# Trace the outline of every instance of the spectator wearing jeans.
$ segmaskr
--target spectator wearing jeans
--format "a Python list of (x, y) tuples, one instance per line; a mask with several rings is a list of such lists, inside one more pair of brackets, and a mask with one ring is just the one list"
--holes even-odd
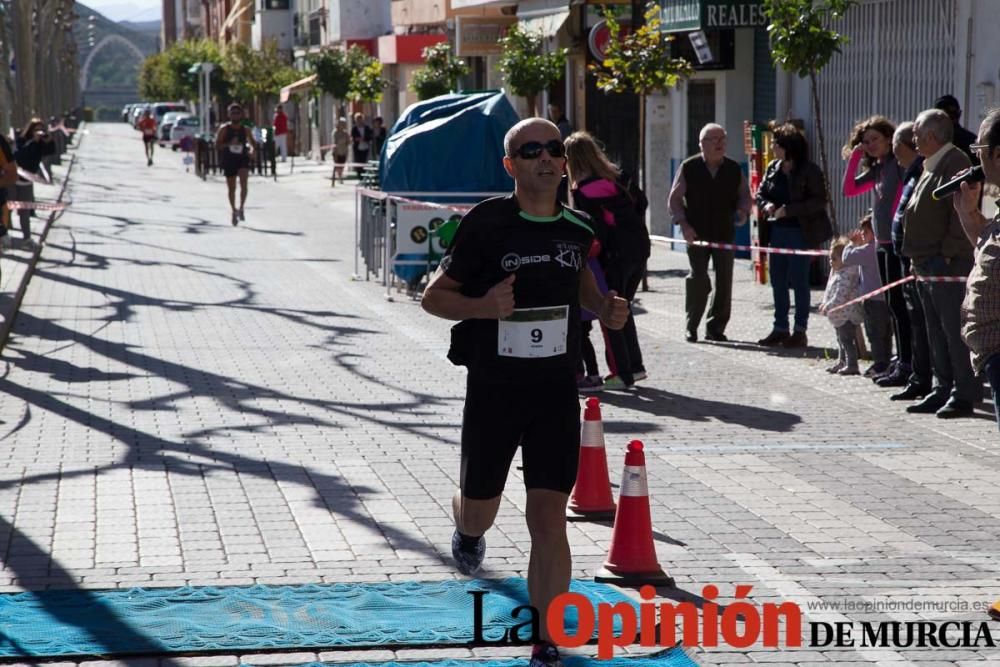
[[(808, 159), (808, 147), (802, 131), (790, 123), (774, 128), (774, 152), (776, 159), (769, 164), (756, 197), (758, 209), (767, 217), (771, 247), (794, 249), (816, 249), (832, 237), (833, 229), (826, 211), (827, 197), (822, 172), (819, 167)], [(806, 334), (810, 309), (809, 256), (772, 254), (770, 258), (772, 291), (774, 300), (774, 320), (772, 331), (757, 343), (761, 346), (795, 348), (805, 347), (808, 343)], [(790, 287), (795, 295), (794, 332), (789, 331)]]
[(289, 131), (289, 123), (288, 118), (283, 109), (283, 105), (279, 104), (276, 108), (273, 118), (272, 124), (274, 129), (274, 135), (275, 145), (278, 150), (282, 162), (286, 161), (288, 153), (287, 143)]

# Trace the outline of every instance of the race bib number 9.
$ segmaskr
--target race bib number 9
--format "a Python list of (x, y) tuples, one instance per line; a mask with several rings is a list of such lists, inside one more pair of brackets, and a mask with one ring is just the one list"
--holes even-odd
[(517, 309), (508, 318), (499, 321), (498, 338), (498, 355), (505, 357), (530, 358), (543, 358), (566, 354), (569, 306), (556, 306), (539, 308)]

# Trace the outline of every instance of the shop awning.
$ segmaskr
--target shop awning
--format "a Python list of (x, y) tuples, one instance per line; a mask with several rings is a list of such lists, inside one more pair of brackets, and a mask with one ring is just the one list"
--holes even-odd
[(291, 95), (303, 92), (307, 90), (316, 83), (317, 74), (313, 74), (280, 89), (280, 103), (287, 103)]
[(701, 30), (720, 30), (724, 29), (761, 27), (767, 25), (767, 19), (764, 13), (762, 0), (673, 0), (666, 3), (661, 10), (661, 32), (689, 32)]
[(554, 38), (559, 31), (568, 19), (570, 14), (570, 9), (566, 8), (542, 13), (518, 13), (518, 19), (519, 27), (523, 32), (534, 33), (539, 33), (546, 38)]

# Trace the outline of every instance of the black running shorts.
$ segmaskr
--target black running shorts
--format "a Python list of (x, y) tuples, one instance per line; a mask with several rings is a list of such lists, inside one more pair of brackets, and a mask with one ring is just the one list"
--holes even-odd
[(526, 489), (547, 489), (569, 494), (576, 480), (580, 441), (580, 408), (575, 378), (572, 373), (559, 379), (543, 380), (529, 379), (516, 383), (494, 383), (470, 378), (468, 382), (461, 437), (461, 489), (464, 496), (473, 499), (489, 499), (501, 496), (516, 449), (521, 445), (524, 478)]
[(232, 155), (224, 154), (221, 164), (225, 178), (233, 178), (238, 176), (240, 171), (245, 170), (249, 170), (250, 166), (250, 160), (248, 156), (244, 155)]

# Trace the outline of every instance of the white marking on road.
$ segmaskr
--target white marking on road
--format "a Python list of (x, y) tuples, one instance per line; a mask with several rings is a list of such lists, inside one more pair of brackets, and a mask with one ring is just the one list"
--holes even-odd
[[(741, 570), (754, 577), (767, 587), (775, 591), (784, 598), (800, 605), (804, 615), (812, 620), (830, 623), (853, 622), (848, 616), (835, 611), (808, 611), (808, 604), (823, 604), (822, 600), (799, 582), (784, 574), (755, 554), (742, 553), (726, 554), (728, 559), (734, 562)], [(890, 649), (876, 649), (854, 648), (858, 655), (875, 664), (895, 667), (914, 664), (897, 651)]]

